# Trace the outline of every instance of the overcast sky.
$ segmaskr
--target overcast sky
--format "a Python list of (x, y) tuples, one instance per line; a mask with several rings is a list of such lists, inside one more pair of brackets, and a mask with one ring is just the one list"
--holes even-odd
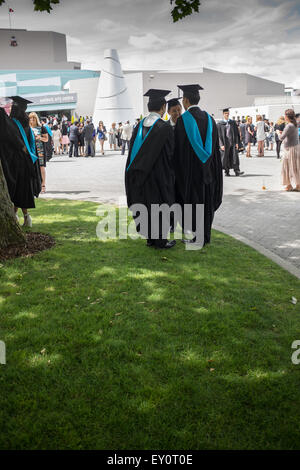
[[(61, 0), (61, 5), (55, 6), (52, 13), (33, 13), (32, 0), (7, 0), (7, 4), (16, 11), (12, 16), (13, 27), (35, 30), (51, 30), (67, 34), (68, 40), (68, 59), (81, 62), (83, 67), (100, 70), (104, 48), (117, 48), (124, 69), (180, 69), (195, 70), (203, 66), (226, 72), (244, 72), (260, 76), (284, 83), (288, 86), (300, 87), (300, 0), (202, 0), (200, 13), (174, 24), (170, 16), (171, 6), (169, 0)], [(0, 27), (4, 28), (8, 27), (7, 8), (3, 5), (0, 9)]]

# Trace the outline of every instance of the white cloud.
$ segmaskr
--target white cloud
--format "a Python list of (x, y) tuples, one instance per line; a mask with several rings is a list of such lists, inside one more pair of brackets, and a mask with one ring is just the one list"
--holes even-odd
[(128, 44), (138, 49), (161, 49), (167, 45), (167, 41), (162, 39), (156, 35), (152, 33), (147, 33), (146, 35), (142, 36), (130, 36), (128, 40)]

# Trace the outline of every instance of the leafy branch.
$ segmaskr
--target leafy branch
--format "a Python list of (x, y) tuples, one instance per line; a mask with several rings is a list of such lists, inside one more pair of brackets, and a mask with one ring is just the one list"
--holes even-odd
[[(60, 2), (60, 0), (33, 0), (34, 8), (35, 11), (46, 11), (49, 13), (51, 12), (52, 8), (51, 4), (59, 4)], [(5, 3), (5, 0), (0, 0), (0, 6)]]
[[(172, 17), (174, 23), (196, 12), (199, 12), (199, 8), (201, 4), (200, 0), (170, 0), (171, 5), (175, 4), (175, 5), (171, 12)], [(47, 11), (49, 14), (53, 8), (52, 8), (51, 4), (59, 4), (61, 0), (33, 0), (34, 8), (35, 11)], [(5, 3), (5, 0), (0, 0), (0, 6)]]
[(201, 4), (200, 0), (170, 0), (171, 5), (175, 3), (175, 5), (171, 13), (173, 20), (173, 22), (176, 22), (188, 16), (193, 14), (195, 12), (199, 12), (199, 8)]

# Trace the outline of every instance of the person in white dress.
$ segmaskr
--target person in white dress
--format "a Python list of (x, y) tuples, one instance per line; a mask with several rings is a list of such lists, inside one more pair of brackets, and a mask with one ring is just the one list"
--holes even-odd
[(52, 136), (53, 140), (54, 152), (56, 155), (60, 155), (61, 153), (61, 142), (62, 134), (60, 130), (57, 125), (54, 125), (52, 129)]
[(258, 157), (264, 157), (264, 142), (266, 137), (265, 128), (265, 124), (263, 120), (261, 115), (258, 115), (256, 121), (256, 127), (255, 129), (257, 133), (258, 151)]

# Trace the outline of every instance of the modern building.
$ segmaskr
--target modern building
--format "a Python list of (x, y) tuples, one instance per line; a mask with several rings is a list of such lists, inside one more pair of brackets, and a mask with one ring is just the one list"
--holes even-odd
[(12, 70), (28, 70), (32, 69), (47, 70), (81, 70), (81, 64), (76, 62), (68, 62), (67, 55), (66, 36), (60, 33), (49, 31), (30, 31), (23, 29), (0, 29), (0, 47), (1, 69)]
[(77, 93), (69, 93), (69, 84), (72, 80), (81, 78), (99, 78), (100, 72), (81, 70), (81, 64), (77, 62), (68, 62), (67, 57), (66, 35), (54, 32), (0, 29), (0, 97), (22, 95), (34, 103), (28, 107), (28, 111), (37, 111), (44, 115), (63, 113), (70, 116), (74, 113), (77, 107)]
[[(175, 97), (180, 96), (177, 85), (182, 85), (195, 83), (199, 83), (204, 89), (201, 93), (201, 106), (217, 118), (221, 117), (223, 107), (252, 106), (256, 97), (281, 96), (285, 96), (285, 88), (283, 84), (247, 74), (235, 73), (225, 73), (205, 68), (201, 68), (198, 73), (192, 72), (154, 70), (140, 71), (124, 71), (127, 86), (131, 101), (136, 117), (147, 114), (147, 101), (143, 96), (149, 88), (155, 88), (172, 90), (170, 96)], [(70, 91), (78, 94), (78, 102), (77, 113), (81, 115), (91, 114), (95, 100), (99, 79), (96, 77), (88, 80), (75, 80), (70, 83)], [(89, 91), (87, 96), (86, 91), (87, 87)]]
[(116, 122), (126, 122), (127, 120), (134, 121), (135, 115), (131, 98), (129, 94), (127, 84), (122, 69), (117, 51), (114, 49), (107, 49), (104, 53), (103, 67), (101, 73), (96, 94), (93, 118), (93, 122), (97, 123), (101, 121), (108, 123)]

